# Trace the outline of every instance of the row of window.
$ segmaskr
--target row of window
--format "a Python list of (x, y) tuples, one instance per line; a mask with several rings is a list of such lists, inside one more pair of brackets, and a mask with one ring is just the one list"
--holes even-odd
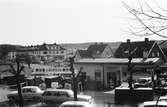
[(44, 54), (64, 54), (64, 51), (46, 51), (44, 52), (42, 53)]
[[(160, 55), (160, 53), (158, 52), (152, 52), (151, 55), (153, 57), (159, 57)], [(145, 58), (149, 57), (146, 55), (148, 55), (148, 51), (144, 51), (143, 53), (143, 57)]]
[(57, 69), (46, 69), (42, 68), (38, 68), (34, 70), (37, 72), (44, 72), (57, 71), (70, 71), (70, 69), (69, 68)]
[[(44, 51), (43, 54), (64, 54), (64, 51)], [(41, 52), (39, 51), (35, 51), (31, 53), (35, 54), (41, 54)]]
[(57, 49), (58, 50), (61, 48), (58, 46), (49, 46), (48, 49), (53, 50)]

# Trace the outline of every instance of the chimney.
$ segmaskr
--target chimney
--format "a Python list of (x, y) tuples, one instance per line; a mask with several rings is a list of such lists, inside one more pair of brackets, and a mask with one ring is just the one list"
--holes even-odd
[(145, 38), (145, 42), (148, 43), (149, 42), (149, 38)]
[(130, 39), (127, 39), (127, 43), (130, 43)]

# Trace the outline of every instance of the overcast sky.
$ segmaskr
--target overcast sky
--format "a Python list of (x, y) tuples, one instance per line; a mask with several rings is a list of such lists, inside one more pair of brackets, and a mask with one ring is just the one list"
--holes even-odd
[[(95, 42), (109, 42), (126, 41), (126, 39), (137, 40), (142, 40), (145, 38), (136, 37), (125, 32), (127, 28), (127, 19), (124, 17), (128, 16), (128, 12), (123, 6), (120, 0), (0, 0), (0, 44), (7, 44), (32, 45), (42, 44), (43, 42), (50, 43), (72, 43)], [(152, 39), (158, 39), (153, 35)]]

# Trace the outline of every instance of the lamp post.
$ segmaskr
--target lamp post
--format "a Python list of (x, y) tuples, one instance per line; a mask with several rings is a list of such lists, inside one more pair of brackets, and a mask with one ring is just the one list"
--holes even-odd
[(21, 66), (20, 68), (20, 62), (18, 61), (16, 61), (17, 65), (17, 74), (15, 75), (17, 83), (18, 92), (19, 98), (19, 103), (20, 107), (23, 107), (24, 105), (24, 103), (21, 89), (20, 78), (20, 74), (24, 67), (25, 66)]
[(76, 78), (73, 65), (74, 61), (74, 57), (70, 57), (69, 59), (70, 63), (70, 70), (72, 73), (72, 80), (73, 84), (72, 88), (74, 93), (74, 100), (77, 101), (78, 100), (77, 97), (77, 89), (78, 91), (77, 82), (77, 78)]
[(132, 55), (129, 55), (128, 60), (129, 60), (128, 63), (128, 72), (130, 73), (129, 78), (129, 87), (131, 91), (133, 89), (132, 84), (133, 78), (132, 74), (133, 76), (132, 69), (132, 64), (131, 63), (132, 59)]
[(132, 53), (131, 48), (131, 43), (129, 39), (128, 38), (127, 42), (129, 50), (128, 51), (128, 66), (129, 78), (129, 82), (128, 80), (130, 90), (133, 90), (132, 84), (133, 78), (132, 74), (133, 76), (132, 69), (132, 63), (131, 62), (133, 57), (132, 56), (135, 51), (135, 49)]

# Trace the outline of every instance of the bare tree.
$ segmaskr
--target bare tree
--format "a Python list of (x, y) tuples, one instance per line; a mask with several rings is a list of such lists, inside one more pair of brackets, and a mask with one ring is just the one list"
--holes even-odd
[(73, 66), (74, 62), (75, 55), (74, 57), (70, 57), (69, 59), (70, 63), (70, 70), (72, 73), (72, 87), (74, 94), (74, 100), (77, 101), (78, 100), (77, 96), (78, 86), (78, 80), (79, 76), (82, 71), (83, 68), (81, 67), (78, 73), (76, 74)]
[(129, 29), (130, 30), (129, 33), (136, 36), (145, 36), (156, 35), (163, 38), (167, 38), (167, 10), (166, 10), (161, 7), (154, 1), (152, 1), (152, 4), (154, 4), (154, 6), (147, 2), (141, 0), (137, 0), (134, 2), (138, 4), (136, 5), (132, 5), (128, 4), (128, 2), (121, 0), (123, 1), (121, 1), (123, 5), (133, 17), (129, 19), (132, 23), (131, 22)]
[(21, 86), (20, 81), (21, 83), (20, 76), (21, 78), (21, 73), (24, 69), (25, 68), (24, 65), (20, 64), (26, 62), (30, 68), (30, 64), (31, 60), (30, 57), (26, 56), (27, 57), (23, 56), (25, 57), (18, 56), (20, 57), (17, 56), (15, 62), (16, 63), (6, 63), (0, 64), (0, 66), (5, 66), (3, 65), (8, 66), (9, 66), (9, 69), (4, 70), (3, 72), (9, 72), (14, 75), (15, 79), (16, 77), (16, 82), (18, 91), (19, 103), (19, 107), (23, 107), (24, 105), (24, 103), (22, 95)]

